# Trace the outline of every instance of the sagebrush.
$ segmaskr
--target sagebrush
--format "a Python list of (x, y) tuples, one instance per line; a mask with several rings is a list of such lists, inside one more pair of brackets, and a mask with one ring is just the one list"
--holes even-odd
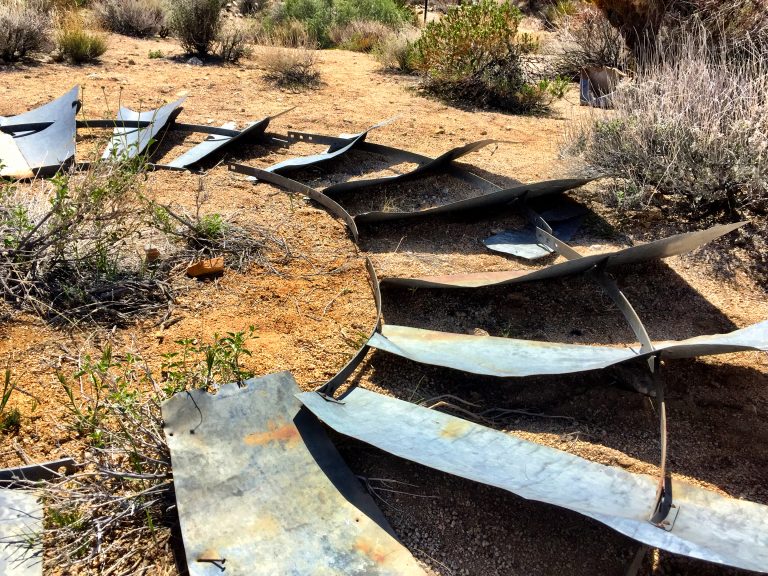
[(31, 53), (45, 48), (49, 41), (48, 30), (51, 22), (43, 4), (39, 2), (20, 0), (0, 0), (0, 59), (9, 62), (21, 60)]
[(106, 38), (102, 33), (92, 32), (86, 29), (79, 15), (75, 13), (70, 13), (61, 18), (56, 36), (56, 43), (59, 60), (68, 59), (75, 64), (89, 63), (97, 60), (106, 52), (108, 47)]
[(161, 0), (103, 0), (92, 7), (100, 23), (105, 29), (121, 34), (141, 38), (157, 35), (165, 35), (167, 31), (166, 19), (164, 5)]
[(179, 40), (184, 51), (188, 54), (194, 54), (204, 57), (211, 53), (219, 36), (221, 25), (221, 18), (222, 0), (175, 0), (170, 4), (169, 23), (170, 27), (174, 34)]

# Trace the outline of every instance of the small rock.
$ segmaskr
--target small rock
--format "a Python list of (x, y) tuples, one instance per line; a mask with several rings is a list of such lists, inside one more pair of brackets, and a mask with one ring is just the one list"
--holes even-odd
[(160, 257), (160, 251), (156, 248), (147, 248), (145, 252), (146, 261), (151, 263), (157, 261)]
[(445, 129), (441, 127), (439, 127), (435, 132), (435, 134), (445, 134)]
[(127, 63), (129, 64), (127, 65), (136, 65), (136, 63), (133, 59), (129, 59)]
[(196, 278), (204, 277), (223, 273), (224, 269), (224, 257), (217, 257), (219, 258), (208, 259), (199, 261), (187, 268), (186, 274), (191, 277)]
[(196, 57), (191, 57), (191, 58), (187, 60), (187, 64), (191, 66), (203, 66), (203, 61), (200, 59)]
[(471, 333), (476, 336), (490, 336), (489, 332), (483, 329), (479, 328), (474, 328)]

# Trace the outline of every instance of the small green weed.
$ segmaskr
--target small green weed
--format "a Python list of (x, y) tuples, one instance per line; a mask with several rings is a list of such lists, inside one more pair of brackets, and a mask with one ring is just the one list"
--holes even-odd
[(165, 56), (162, 50), (156, 49), (158, 50), (150, 50), (148, 54), (148, 58), (151, 59), (161, 59)]

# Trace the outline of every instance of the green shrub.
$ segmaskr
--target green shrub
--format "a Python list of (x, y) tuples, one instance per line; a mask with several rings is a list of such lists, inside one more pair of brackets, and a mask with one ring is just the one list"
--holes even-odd
[(148, 54), (148, 58), (151, 59), (160, 59), (164, 58), (164, 54), (161, 50), (157, 49), (159, 50), (150, 50)]
[(31, 52), (42, 49), (48, 42), (47, 30), (50, 23), (50, 19), (41, 4), (33, 2), (26, 2), (22, 0), (0, 0), (0, 59), (9, 62), (22, 59)]
[(152, 36), (159, 34), (165, 29), (165, 12), (161, 0), (103, 0), (94, 6), (94, 11), (101, 25), (106, 29), (116, 33), (140, 38)]
[(94, 33), (85, 30), (78, 16), (67, 16), (62, 21), (56, 39), (59, 58), (68, 59), (77, 64), (93, 62), (107, 51), (107, 40), (102, 34)]
[(432, 22), (425, 29), (416, 46), (415, 67), (425, 75), (425, 89), (443, 99), (499, 108), (504, 110), (527, 112), (546, 108), (556, 96), (549, 83), (535, 82), (531, 83), (524, 73), (521, 47), (517, 35), (517, 29), (522, 16), (519, 10), (508, 2), (498, 4), (493, 0), (481, 0), (476, 4), (469, 4), (452, 8), (441, 20)]
[(415, 52), (418, 33), (417, 29), (407, 28), (395, 34), (392, 34), (379, 43), (375, 48), (374, 53), (376, 57), (386, 69), (406, 73), (410, 73), (414, 71)]
[(335, 45), (330, 35), (333, 28), (339, 29), (355, 21), (377, 22), (393, 28), (399, 27), (410, 18), (408, 9), (399, 7), (393, 0), (287, 0), (277, 6), (267, 19), (266, 25), (269, 30), (288, 21), (298, 21), (305, 27), (310, 37), (321, 47), (329, 47)]
[(188, 54), (194, 54), (205, 57), (212, 51), (214, 44), (218, 38), (221, 26), (221, 16), (222, 0), (174, 0), (170, 5), (170, 28), (179, 40), (184, 51)]

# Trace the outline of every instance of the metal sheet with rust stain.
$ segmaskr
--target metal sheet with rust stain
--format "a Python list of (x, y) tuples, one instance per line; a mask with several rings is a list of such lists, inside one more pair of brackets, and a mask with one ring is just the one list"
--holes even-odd
[(137, 112), (125, 107), (120, 107), (117, 117), (118, 121), (150, 121), (150, 125), (146, 127), (118, 127), (114, 128), (112, 137), (107, 147), (102, 155), (102, 159), (128, 159), (138, 157), (175, 115), (179, 113), (181, 105), (187, 97), (183, 97), (155, 110)]
[[(375, 333), (368, 342), (369, 346), (395, 354), (417, 362), (451, 368), (477, 374), (504, 377), (520, 377), (571, 373), (599, 369), (637, 358), (652, 356), (654, 350), (641, 354), (631, 349), (523, 340), (510, 338), (449, 333), (395, 325), (385, 325), (380, 333)], [(662, 352), (664, 359), (677, 359), (744, 351), (768, 351), (768, 320), (727, 334), (707, 335), (684, 340), (654, 343), (654, 349)]]
[(722, 564), (758, 571), (768, 571), (768, 506), (730, 498), (676, 480), (674, 487), (674, 504), (678, 510), (671, 530), (660, 529), (648, 521), (656, 502), (657, 479), (646, 475), (634, 474), (620, 468), (606, 466), (442, 413), (356, 387), (337, 402), (329, 402), (313, 391), (298, 396), (304, 405), (332, 429), (402, 458), (455, 475), (508, 490), (524, 498), (548, 503), (575, 511), (595, 519), (631, 538), (657, 548)]
[(0, 488), (0, 573), (4, 576), (42, 576), (42, 548), (29, 549), (25, 546), (18, 546), (19, 542), (24, 542), (33, 534), (38, 534), (42, 529), (42, 510), (35, 495), (28, 491)]
[(382, 514), (340, 457), (316, 419), (294, 397), (300, 390), (290, 374), (286, 372), (251, 380), (242, 390), (232, 383), (222, 387), (215, 396), (200, 391), (178, 394), (163, 405), (166, 435), (171, 452), (176, 498), (190, 576), (210, 576), (224, 573), (232, 576), (321, 574), (326, 575), (424, 575), (417, 562), (396, 539)]
[(613, 252), (591, 255), (563, 262), (533, 271), (523, 270), (486, 272), (407, 278), (386, 277), (381, 279), (381, 283), (412, 287), (435, 288), (477, 288), (553, 279), (583, 273), (602, 264), (607, 271), (621, 265), (637, 263), (650, 260), (661, 259), (691, 251), (717, 238), (744, 226), (746, 221), (734, 224), (718, 225), (706, 230), (676, 235), (663, 239)]
[[(38, 174), (45, 176), (53, 174), (75, 156), (76, 116), (79, 105), (79, 86), (75, 86), (64, 95), (36, 109), (11, 117), (0, 117), (0, 123), (5, 129), (0, 136), (0, 176), (14, 178), (30, 178)], [(12, 127), (20, 125), (38, 125), (30, 129), (14, 131)]]

